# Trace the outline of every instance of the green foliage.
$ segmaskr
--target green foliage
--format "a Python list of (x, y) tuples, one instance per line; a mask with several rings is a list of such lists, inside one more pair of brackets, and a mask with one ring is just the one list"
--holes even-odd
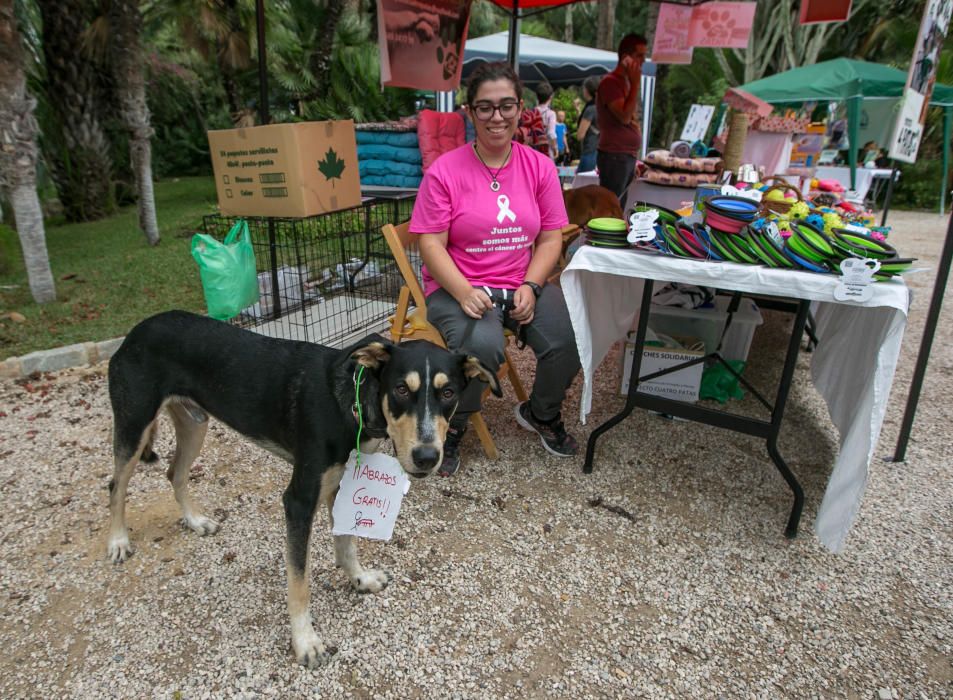
[[(891, 206), (900, 209), (915, 209), (938, 210), (942, 175), (942, 160), (930, 158), (921, 155), (914, 164), (898, 163), (901, 175), (895, 187)], [(951, 203), (949, 196), (946, 205), (949, 210)]]
[(216, 199), (214, 183), (210, 177), (173, 179), (156, 183), (155, 193), (161, 244), (151, 248), (138, 231), (137, 212), (134, 206), (124, 208), (114, 216), (94, 222), (46, 226), (46, 237), (50, 261), (57, 287), (57, 301), (39, 306), (32, 301), (16, 233), (7, 227), (0, 226), (0, 251), (14, 251), (8, 270), (0, 271), (0, 308), (21, 313), (27, 320), (23, 323), (0, 320), (0, 358), (21, 355), (32, 351), (85, 341), (99, 341), (123, 335), (140, 319), (163, 310), (178, 308), (201, 312), (205, 309), (198, 269), (190, 255), (190, 234), (201, 229), (202, 215), (214, 213)]
[[(565, 121), (567, 128), (566, 134), (567, 144), (571, 153), (578, 155), (581, 150), (578, 142), (575, 138), (575, 133), (577, 128), (580, 109), (583, 105), (580, 91), (573, 89), (559, 88), (555, 91), (551, 105), (554, 111), (565, 111)], [(580, 105), (577, 109), (577, 100)]]
[(155, 135), (152, 140), (153, 172), (155, 177), (162, 178), (177, 175), (181, 176), (207, 174), (211, 171), (206, 130), (230, 128), (231, 124), (225, 105), (222, 89), (215, 89), (217, 81), (208, 84), (192, 70), (182, 65), (165, 60), (159, 54), (152, 54), (147, 63), (147, 93), (152, 125)]
[(415, 91), (405, 89), (380, 87), (380, 69), (377, 45), (369, 41), (370, 29), (366, 20), (354, 14), (347, 14), (341, 19), (333, 52), (328, 89), (324, 97), (302, 103), (302, 115), (308, 119), (352, 119), (356, 122), (364, 122), (394, 119), (414, 113)]

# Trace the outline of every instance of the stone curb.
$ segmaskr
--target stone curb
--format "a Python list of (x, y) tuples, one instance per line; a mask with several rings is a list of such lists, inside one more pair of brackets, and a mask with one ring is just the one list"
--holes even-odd
[(26, 377), (36, 372), (54, 371), (81, 366), (91, 366), (107, 360), (111, 357), (123, 342), (124, 336), (104, 341), (79, 343), (47, 350), (37, 351), (22, 356), (9, 358), (0, 363), (0, 379), (16, 379)]

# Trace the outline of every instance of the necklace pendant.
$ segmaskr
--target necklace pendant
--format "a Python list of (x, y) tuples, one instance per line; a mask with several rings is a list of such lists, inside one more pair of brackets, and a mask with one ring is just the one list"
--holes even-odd
[(491, 191), (496, 192), (500, 190), (500, 184), (497, 180), (493, 179), (490, 184), (490, 187)]

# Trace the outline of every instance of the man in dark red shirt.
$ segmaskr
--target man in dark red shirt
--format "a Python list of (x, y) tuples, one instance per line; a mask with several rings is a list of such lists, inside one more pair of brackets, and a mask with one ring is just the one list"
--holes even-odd
[(634, 174), (637, 157), (640, 151), (642, 138), (638, 120), (638, 107), (642, 66), (647, 53), (647, 41), (642, 35), (630, 34), (621, 39), (618, 50), (619, 61), (615, 69), (603, 78), (598, 88), (596, 97), (597, 121), (600, 132), (597, 155), (597, 164), (601, 186), (608, 188), (618, 196), (624, 209), (626, 192)]

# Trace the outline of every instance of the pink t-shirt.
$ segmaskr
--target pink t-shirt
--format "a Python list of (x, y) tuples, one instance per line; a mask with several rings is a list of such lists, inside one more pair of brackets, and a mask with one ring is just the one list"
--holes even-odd
[[(475, 152), (472, 144), (467, 144), (444, 154), (433, 163), (422, 180), (410, 223), (410, 231), (419, 234), (448, 232), (447, 250), (452, 260), (471, 285), (502, 289), (515, 289), (523, 283), (535, 240), (541, 231), (560, 229), (568, 223), (561, 187), (554, 162), (541, 153), (515, 142), (510, 159), (496, 176), (501, 188), (496, 193), (490, 189), (492, 177)], [(440, 286), (423, 267), (424, 294), (429, 295)]]

